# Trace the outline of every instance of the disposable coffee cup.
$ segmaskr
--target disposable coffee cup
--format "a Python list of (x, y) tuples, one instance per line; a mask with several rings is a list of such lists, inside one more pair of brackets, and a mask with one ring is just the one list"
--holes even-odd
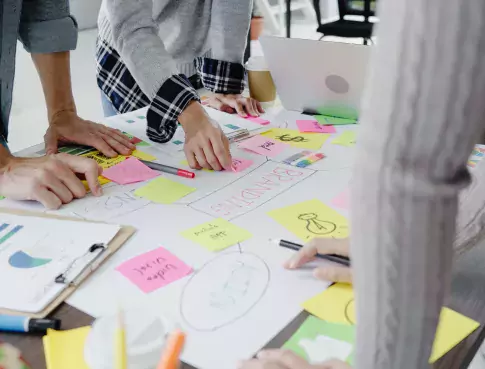
[(252, 56), (245, 65), (248, 73), (248, 80), (250, 95), (253, 98), (263, 103), (272, 102), (276, 99), (276, 88), (265, 60), (263, 56)]

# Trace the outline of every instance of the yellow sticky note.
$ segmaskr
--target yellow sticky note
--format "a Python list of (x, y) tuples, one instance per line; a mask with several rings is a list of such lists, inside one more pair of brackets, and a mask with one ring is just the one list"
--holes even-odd
[(122, 155), (118, 155), (117, 157), (113, 158), (108, 157), (98, 151), (94, 151), (83, 154), (81, 156), (95, 160), (103, 169), (106, 169), (111, 167), (125, 160), (128, 157), (126, 157)]
[(275, 128), (261, 134), (262, 135), (266, 136), (295, 147), (311, 149), (315, 150), (320, 149), (323, 144), (327, 139), (330, 135), (329, 134), (313, 133), (302, 133), (298, 130), (278, 128)]
[(72, 369), (89, 369), (84, 359), (84, 349), (86, 340), (91, 328), (90, 326), (70, 330), (58, 331), (48, 329), (47, 334), (43, 338), (44, 351), (45, 353), (47, 368), (50, 369), (63, 369), (67, 368)]
[[(98, 181), (101, 186), (105, 185), (106, 184), (111, 182), (110, 180), (102, 176), (98, 176)], [(82, 182), (87, 192), (88, 191), (89, 193), (90, 189), (89, 186), (86, 180), (82, 180)]]
[[(303, 303), (303, 308), (310, 313), (323, 320), (334, 323), (347, 324), (351, 325), (355, 324), (355, 313), (354, 294), (351, 285), (338, 283), (330, 287), (326, 290)], [(479, 323), (471, 319), (448, 308), (443, 307), (438, 325), (432, 352), (428, 362), (433, 363), (439, 359), (479, 327)]]
[(283, 208), (272, 210), (267, 214), (270, 216), (301, 239), (302, 241), (306, 242), (316, 237), (337, 238), (344, 238), (348, 237), (349, 232), (347, 219), (334, 210), (322, 203), (321, 201), (314, 199)]
[(351, 147), (352, 146), (356, 143), (356, 132), (354, 131), (345, 131), (338, 137), (334, 140), (331, 142), (334, 144)]
[(172, 181), (163, 177), (158, 177), (150, 182), (146, 185), (138, 189), (133, 193), (137, 196), (146, 198), (153, 202), (164, 204), (171, 204), (183, 197), (196, 190), (196, 189), (174, 181)]
[(430, 359), (430, 363), (433, 363), (443, 356), (480, 326), (479, 323), (471, 319), (448, 308), (444, 307), (441, 312), (439, 325), (438, 325), (432, 352)]
[(135, 150), (132, 152), (132, 156), (142, 160), (149, 161), (154, 161), (158, 159), (154, 156), (150, 154), (144, 152), (140, 150)]
[[(187, 160), (184, 160), (179, 163), (183, 166), (190, 167)], [(214, 171), (211, 169), (202, 168), (203, 171), (212, 172)]]
[(192, 228), (181, 233), (182, 236), (192, 241), (201, 245), (210, 251), (218, 251), (234, 245), (252, 237), (251, 233), (221, 218), (219, 218), (214, 220)]

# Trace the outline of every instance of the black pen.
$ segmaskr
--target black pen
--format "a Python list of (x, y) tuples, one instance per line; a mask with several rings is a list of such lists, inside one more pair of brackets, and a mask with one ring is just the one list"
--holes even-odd
[[(345, 266), (350, 267), (350, 260), (348, 257), (332, 254), (320, 254), (316, 253), (315, 257), (334, 262)], [(271, 239), (270, 241), (275, 244), (292, 250), (299, 251), (303, 246), (303, 245), (280, 239)]]

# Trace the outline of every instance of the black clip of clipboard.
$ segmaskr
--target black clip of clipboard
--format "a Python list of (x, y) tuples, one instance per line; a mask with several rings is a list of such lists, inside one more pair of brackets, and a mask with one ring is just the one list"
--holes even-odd
[(107, 249), (105, 244), (100, 243), (98, 244), (94, 244), (89, 247), (88, 251), (84, 254), (78, 257), (71, 262), (64, 271), (64, 272), (55, 277), (55, 283), (60, 284), (66, 284), (70, 285), (73, 283), (67, 280), (67, 275), (74, 266), (78, 260), (83, 258), (88, 255), (100, 250), (97, 254), (79, 273), (79, 275), (83, 274), (93, 263), (95, 263), (98, 258), (100, 258)]

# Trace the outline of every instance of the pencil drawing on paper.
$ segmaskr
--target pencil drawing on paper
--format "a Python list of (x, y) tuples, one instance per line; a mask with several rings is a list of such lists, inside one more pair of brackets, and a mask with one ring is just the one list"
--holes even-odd
[(183, 321), (191, 328), (197, 331), (206, 332), (215, 331), (234, 322), (243, 317), (258, 304), (268, 288), (270, 280), (270, 271), (266, 263), (259, 257), (253, 254), (236, 251), (218, 256), (207, 263), (195, 274), (191, 277), (183, 289), (180, 306), (180, 314)]
[(306, 222), (305, 228), (311, 233), (318, 235), (326, 235), (330, 234), (336, 230), (337, 226), (335, 223), (318, 219), (318, 215), (315, 213), (306, 213), (298, 215), (299, 220)]
[(350, 299), (345, 305), (345, 309), (344, 314), (345, 314), (345, 318), (349, 324), (354, 325), (355, 325), (355, 303), (354, 299)]

